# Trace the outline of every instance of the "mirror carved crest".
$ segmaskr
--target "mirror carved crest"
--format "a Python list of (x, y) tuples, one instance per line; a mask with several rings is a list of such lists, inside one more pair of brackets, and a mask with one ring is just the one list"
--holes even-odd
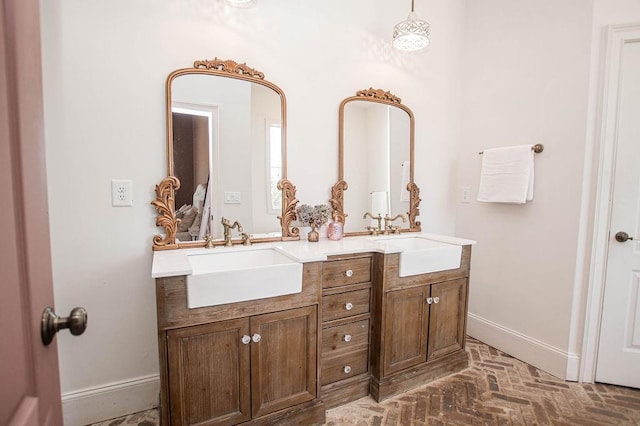
[[(166, 82), (167, 104), (167, 176), (155, 187), (156, 199), (151, 203), (158, 212), (156, 223), (164, 232), (153, 237), (153, 250), (204, 247), (211, 238), (215, 246), (226, 243), (219, 237), (222, 217), (235, 221), (242, 221), (253, 242), (266, 242), (299, 239), (299, 229), (291, 226), (296, 217), (296, 188), (286, 177), (286, 99), (283, 91), (276, 85), (264, 79), (264, 74), (244, 63), (216, 58), (212, 60), (196, 60), (192, 68), (177, 69), (169, 75)], [(176, 133), (179, 128), (189, 128), (189, 137), (182, 137), (178, 146)], [(186, 233), (187, 220), (184, 210), (198, 215)], [(186, 126), (175, 121), (193, 110), (193, 117)], [(239, 235), (231, 241), (236, 244), (243, 242)], [(183, 160), (186, 145), (190, 155)], [(189, 176), (185, 181), (181, 176)]]
[[(356, 95), (343, 100), (339, 109), (339, 178), (331, 190), (330, 203), (336, 219), (345, 225), (345, 235), (364, 235), (372, 233), (369, 224), (378, 224), (376, 217), (387, 218), (398, 217), (397, 222), (404, 218), (403, 223), (392, 223), (398, 227), (398, 232), (421, 232), (421, 223), (416, 219), (419, 215), (420, 191), (414, 180), (414, 139), (415, 125), (413, 113), (408, 107), (402, 104), (401, 98), (386, 90), (371, 88), (357, 91)], [(370, 222), (365, 221), (364, 214), (375, 217)], [(385, 232), (385, 228), (378, 231)]]

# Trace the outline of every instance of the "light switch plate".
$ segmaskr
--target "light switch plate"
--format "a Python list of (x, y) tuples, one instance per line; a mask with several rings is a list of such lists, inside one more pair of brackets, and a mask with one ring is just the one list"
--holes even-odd
[(227, 204), (240, 204), (241, 202), (241, 193), (239, 192), (226, 192), (228, 191), (224, 192), (224, 203)]
[(460, 188), (461, 192), (460, 193), (460, 202), (463, 203), (470, 203), (471, 196), (470, 191), (470, 187), (466, 186)]

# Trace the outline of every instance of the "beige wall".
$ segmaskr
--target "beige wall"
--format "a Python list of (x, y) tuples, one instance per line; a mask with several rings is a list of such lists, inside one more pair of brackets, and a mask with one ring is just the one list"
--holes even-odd
[[(156, 403), (158, 364), (154, 288), (150, 275), (152, 235), (157, 232), (154, 209), (150, 206), (154, 187), (166, 173), (165, 105), (164, 80), (172, 70), (189, 66), (197, 59), (228, 58), (249, 63), (286, 92), (288, 108), (289, 177), (297, 187), (299, 201), (312, 205), (327, 201), (337, 177), (338, 107), (341, 100), (369, 87), (388, 89), (414, 110), (416, 122), (416, 180), (422, 191), (421, 219), (426, 230), (448, 234), (454, 231), (455, 204), (451, 190), (460, 138), (462, 17), (463, 0), (431, 1), (425, 14), (438, 33), (426, 54), (403, 55), (390, 48), (392, 27), (407, 16), (408, 9), (387, 0), (302, 2), (296, 0), (260, 1), (256, 10), (229, 9), (222, 1), (172, 0), (45, 0), (41, 1), (46, 135), (54, 280), (57, 311), (64, 312), (79, 304), (89, 311), (89, 328), (82, 338), (58, 335), (64, 405), (67, 424), (83, 424), (146, 408)], [(134, 208), (111, 208), (110, 180), (115, 178), (133, 179)]]
[[(325, 203), (337, 175), (338, 104), (364, 87), (384, 88), (401, 97), (416, 115), (416, 181), (421, 189), (421, 219), (424, 230), (475, 239), (470, 290), (469, 332), (561, 377), (578, 358), (588, 283), (594, 183), (598, 149), (597, 133), (602, 35), (606, 25), (640, 20), (640, 4), (635, 0), (544, 0), (536, 2), (505, 0), (433, 0), (424, 14), (433, 26), (433, 43), (424, 55), (402, 55), (389, 48), (391, 27), (407, 13), (387, 0), (328, 1), (311, 4), (290, 0), (262, 2), (256, 10), (227, 9), (221, 1), (123, 0), (42, 0), (42, 20), (46, 134), (53, 265), (57, 310), (64, 312), (79, 304), (89, 308), (89, 330), (80, 338), (58, 335), (65, 416), (68, 424), (82, 424), (146, 408), (156, 403), (158, 371), (153, 281), (150, 277), (151, 237), (157, 231), (152, 207), (153, 187), (166, 173), (164, 82), (170, 71), (213, 56), (247, 61), (286, 91), (288, 106), (289, 177), (296, 185), (301, 203)], [(536, 187), (534, 203), (521, 206), (458, 202), (459, 188), (468, 185), (476, 195), (481, 160), (476, 152), (488, 147), (541, 142), (547, 149), (536, 157)], [(134, 208), (113, 208), (110, 204), (110, 179), (129, 178), (134, 182)]]
[(461, 155), (458, 187), (469, 186), (476, 195), (480, 162), (475, 153), (487, 147), (526, 143), (543, 143), (547, 149), (536, 157), (536, 189), (533, 203), (522, 206), (491, 205), (475, 202), (459, 205), (456, 223), (456, 234), (479, 240), (473, 254), (469, 332), (517, 357), (568, 379), (589, 378), (590, 372), (580, 371), (586, 310), (590, 288), (591, 250), (599, 152), (599, 121), (606, 26), (640, 21), (640, 4), (632, 0), (613, 0), (538, 2), (534, 5), (496, 0), (479, 3), (467, 2), (464, 92), (464, 145), (470, 147)]
[[(569, 341), (580, 216), (589, 88), (592, 6), (590, 1), (576, 0), (526, 2), (506, 0), (489, 0), (481, 2), (466, 1), (463, 91), (463, 147), (459, 155), (458, 187), (470, 186), (472, 195), (471, 203), (457, 205), (456, 234), (479, 241), (473, 249), (469, 312), (469, 333), (549, 372), (564, 378), (569, 360), (575, 360), (576, 354), (569, 351)], [(476, 201), (481, 161), (478, 152), (485, 148), (534, 143), (543, 143), (546, 149), (535, 158), (535, 190), (533, 202), (522, 205), (480, 203)]]

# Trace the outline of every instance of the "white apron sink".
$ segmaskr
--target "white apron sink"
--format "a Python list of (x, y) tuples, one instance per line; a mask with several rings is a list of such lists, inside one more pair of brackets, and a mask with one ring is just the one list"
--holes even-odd
[(187, 297), (188, 308), (194, 308), (246, 301), (298, 293), (302, 292), (302, 264), (273, 248), (269, 247), (248, 250), (226, 251), (215, 252), (213, 248), (210, 253), (189, 254), (188, 259), (192, 269), (192, 273), (186, 277)]
[(419, 237), (385, 237), (376, 239), (376, 241), (396, 247), (401, 249), (399, 261), (399, 276), (404, 277), (435, 272), (459, 268), (461, 263), (462, 246), (428, 239)]

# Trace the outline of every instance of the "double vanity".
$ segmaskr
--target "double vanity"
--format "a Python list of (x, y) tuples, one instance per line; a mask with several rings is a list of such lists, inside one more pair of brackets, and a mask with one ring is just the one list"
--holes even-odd
[(286, 132), (286, 102), (284, 92), (260, 72), (244, 64), (220, 59), (195, 61), (193, 67), (172, 71), (167, 80), (167, 175), (156, 187), (157, 224), (164, 230), (154, 237), (152, 275), (155, 279), (161, 386), (161, 420), (163, 425), (311, 425), (324, 423), (325, 410), (371, 394), (378, 402), (467, 367), (468, 359), (464, 349), (471, 249), (474, 241), (423, 233), (419, 220), (420, 191), (414, 180), (414, 117), (412, 111), (390, 92), (371, 87), (343, 100), (339, 107), (338, 179), (326, 194), (334, 223), (345, 235), (337, 241), (321, 238), (319, 242), (302, 241), (296, 210), (296, 188), (287, 177)]
[(469, 268), (472, 241), (422, 233), (375, 237), (364, 236), (314, 243), (299, 241), (270, 243), (246, 247), (155, 251), (152, 272), (156, 282), (160, 357), (162, 425), (210, 424), (323, 424), (325, 410), (370, 394), (377, 402), (465, 368), (469, 364), (464, 350)]

